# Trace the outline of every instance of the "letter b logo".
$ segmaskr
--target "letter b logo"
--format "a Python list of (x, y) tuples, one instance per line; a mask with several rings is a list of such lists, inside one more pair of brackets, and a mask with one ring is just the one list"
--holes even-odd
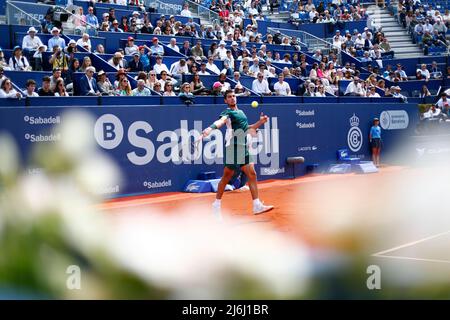
[(119, 118), (114, 115), (110, 114), (105, 114), (100, 117), (95, 123), (94, 132), (95, 138), (98, 144), (105, 149), (113, 149), (117, 147), (121, 142), (123, 138), (124, 131), (123, 126)]

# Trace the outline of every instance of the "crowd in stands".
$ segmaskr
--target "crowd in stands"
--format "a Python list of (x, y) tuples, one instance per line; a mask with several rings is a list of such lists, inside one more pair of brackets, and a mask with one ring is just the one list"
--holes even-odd
[(398, 17), (399, 21), (408, 31), (411, 35), (414, 42), (420, 44), (423, 48), (425, 56), (426, 55), (435, 48), (446, 50), (448, 43), (446, 36), (447, 31), (450, 26), (450, 13), (448, 9), (440, 9), (424, 1), (416, 0), (400, 0), (398, 3)]
[[(378, 98), (385, 96), (406, 99), (397, 83), (412, 79), (423, 80), (425, 84), (431, 79), (442, 79), (443, 73), (435, 62), (431, 66), (423, 65), (417, 69), (415, 75), (407, 75), (400, 64), (394, 69), (388, 64), (383, 71), (381, 66), (372, 66), (369, 62), (375, 62), (393, 53), (383, 32), (370, 29), (345, 31), (336, 30), (333, 39), (333, 48), (327, 53), (317, 50), (311, 55), (313, 62), (300, 49), (299, 41), (294, 37), (283, 36), (279, 31), (263, 35), (258, 32), (258, 20), (263, 18), (260, 0), (252, 0), (243, 4), (212, 0), (209, 7), (218, 12), (221, 19), (221, 24), (199, 26), (194, 23), (188, 5), (184, 6), (179, 15), (190, 18), (184, 25), (173, 16), (167, 17), (162, 15), (153, 26), (146, 11), (133, 11), (132, 16), (116, 17), (113, 7), (99, 19), (95, 15), (95, 7), (89, 7), (87, 16), (82, 15), (82, 9), (78, 12), (79, 22), (78, 26), (83, 33), (81, 38), (66, 43), (59, 29), (46, 16), (41, 30), (52, 34), (46, 45), (40, 40), (34, 27), (30, 27), (20, 46), (14, 48), (12, 57), (6, 62), (0, 49), (0, 70), (42, 70), (44, 52), (51, 51), (49, 60), (53, 73), (51, 77), (44, 77), (39, 90), (35, 92), (36, 82), (29, 80), (24, 92), (27, 96), (67, 96), (74, 93), (76, 73), (84, 74), (78, 82), (79, 95), (144, 96), (159, 94), (166, 96), (178, 95), (187, 101), (191, 101), (195, 95), (220, 95), (232, 87), (239, 97), (252, 94), (286, 96), (296, 95), (321, 97), (339, 95), (339, 81), (348, 81), (343, 95)], [(137, 32), (153, 34), (152, 45), (137, 45), (134, 37), (128, 36), (126, 45), (116, 51), (108, 62), (116, 70), (116, 79), (112, 84), (104, 70), (96, 70), (88, 56), (81, 61), (74, 56), (80, 46), (90, 53), (105, 54), (105, 49), (101, 44), (93, 48), (88, 30), (89, 26), (111, 32)], [(357, 1), (348, 1), (347, 5), (326, 4), (320, 3), (317, 8), (310, 0), (305, 3), (295, 0), (288, 9), (293, 13), (308, 11), (311, 23), (319, 23), (326, 19), (335, 24), (343, 21), (358, 20), (366, 15)], [(367, 70), (358, 70), (354, 64), (348, 63), (341, 66), (337, 58), (341, 50), (368, 63)], [(185, 56), (170, 64), (165, 63), (166, 47)], [(0, 97), (20, 96), (19, 92), (3, 89), (3, 80)], [(177, 42), (178, 36), (199, 38), (193, 47), (189, 41)], [(211, 85), (204, 85), (201, 78), (208, 75), (217, 77)], [(286, 53), (281, 56), (279, 52), (269, 50), (268, 45), (279, 45)], [(163, 47), (157, 35), (168, 35), (172, 37)], [(300, 85), (291, 88), (287, 79), (299, 79)], [(202, 39), (215, 40), (208, 48), (202, 46)], [(136, 83), (133, 90), (128, 74), (132, 74)], [(253, 24), (243, 25), (243, 18), (250, 18)], [(251, 85), (242, 85), (243, 79), (251, 79)], [(186, 83), (185, 75), (192, 75)], [(226, 40), (231, 41), (231, 46), (227, 46)], [(428, 92), (425, 85), (423, 95)]]

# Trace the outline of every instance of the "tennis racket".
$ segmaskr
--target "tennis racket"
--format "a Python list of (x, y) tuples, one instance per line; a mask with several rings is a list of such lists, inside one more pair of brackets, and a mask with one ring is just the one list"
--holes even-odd
[(188, 160), (193, 160), (198, 158), (200, 150), (200, 145), (203, 139), (203, 136), (200, 136), (199, 138), (194, 141), (189, 141), (181, 145), (180, 151), (179, 152), (179, 156), (183, 161)]

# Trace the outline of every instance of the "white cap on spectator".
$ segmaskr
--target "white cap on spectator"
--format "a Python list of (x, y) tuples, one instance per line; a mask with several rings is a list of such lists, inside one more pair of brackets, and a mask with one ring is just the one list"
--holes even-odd
[(30, 27), (27, 32), (29, 34), (31, 32), (35, 32), (36, 34), (37, 30), (33, 27)]
[(103, 13), (103, 17), (109, 17), (109, 13)]
[(86, 67), (86, 72), (91, 71), (95, 73), (96, 71), (95, 67), (91, 66), (90, 65), (87, 69)]
[(219, 44), (220, 45), (226, 45), (226, 42), (223, 40), (221, 40)]
[(47, 51), (47, 46), (43, 44), (42, 44), (38, 47), (38, 49), (43, 48), (44, 48), (44, 51)]
[(71, 44), (76, 44), (76, 41), (73, 39), (71, 39), (68, 44), (70, 45)]
[(57, 32), (59, 33), (60, 30), (56, 27), (53, 27), (51, 31), (52, 33), (56, 31)]
[(230, 44), (233, 46), (238, 45), (236, 41), (234, 41)]
[(137, 11), (133, 11), (132, 15), (139, 15), (139, 12)]

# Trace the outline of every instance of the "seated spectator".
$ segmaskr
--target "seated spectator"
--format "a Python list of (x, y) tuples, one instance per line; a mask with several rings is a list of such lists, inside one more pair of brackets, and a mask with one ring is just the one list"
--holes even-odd
[(158, 94), (162, 94), (163, 93), (162, 88), (162, 86), (160, 82), (156, 82), (154, 85), (152, 90), (158, 93)]
[(160, 75), (162, 77), (158, 80), (161, 84), (161, 88), (165, 88), (165, 85), (166, 83), (170, 83), (174, 85), (178, 82), (176, 80), (170, 77), (166, 71), (162, 71)]
[(42, 79), (42, 86), (38, 91), (38, 95), (41, 96), (54, 96), (54, 93), (51, 89), (51, 84), (50, 86), (51, 81), (49, 76), (44, 76)]
[(64, 73), (68, 71), (69, 65), (69, 59), (67, 56), (58, 45), (54, 45), (56, 46), (52, 48), (53, 52), (48, 62), (52, 65), (52, 69), (59, 68)]
[(84, 33), (81, 38), (77, 40), (76, 45), (86, 48), (90, 53), (92, 47), (91, 44), (90, 38), (89, 34), (85, 33)]
[(17, 71), (31, 71), (32, 69), (26, 57), (22, 55), (22, 51), (21, 47), (17, 46), (13, 48), (13, 54), (9, 60), (9, 66), (10, 70)]
[(223, 93), (228, 90), (232, 88), (231, 87), (230, 83), (225, 80), (227, 80), (227, 76), (223, 73), (222, 72), (219, 76), (218, 81), (221, 85), (222, 87), (222, 93)]
[(57, 97), (68, 97), (69, 95), (66, 89), (64, 84), (64, 80), (62, 78), (58, 78), (56, 81), (56, 83), (54, 91), (54, 95)]
[(421, 89), (419, 97), (422, 98), (424, 98), (428, 96), (431, 96), (431, 94), (426, 85), (423, 85)]
[(164, 48), (160, 43), (159, 45), (159, 41), (157, 37), (153, 37), (152, 42), (153, 44), (150, 49), (151, 49), (152, 54), (155, 55), (164, 56), (165, 53)]
[(140, 59), (140, 54), (139, 52), (135, 52), (134, 54), (133, 52), (133, 58), (129, 63), (128, 61), (128, 66), (127, 71), (130, 72), (139, 72), (144, 70), (143, 64), (142, 63)]
[(441, 96), (441, 98), (437, 101), (436, 106), (442, 110), (445, 108), (447, 108), (447, 110), (450, 106), (450, 102), (446, 93), (442, 93)]
[(291, 95), (291, 91), (290, 87), (288, 83), (284, 81), (284, 76), (285, 75), (281, 74), (278, 77), (278, 82), (275, 83), (274, 86), (275, 95), (282, 96), (289, 96)]
[(192, 16), (192, 14), (190, 10), (189, 11), (189, 6), (187, 3), (183, 5), (183, 9), (180, 13), (180, 15), (186, 17), (191, 18)]
[(207, 71), (206, 67), (206, 63), (204, 62), (202, 62), (200, 66), (200, 71), (198, 73), (201, 75), (209, 75), (211, 74)]
[(436, 61), (433, 61), (431, 66), (431, 70), (430, 77), (434, 79), (442, 79), (443, 76), (441, 71), (438, 66)]
[(119, 27), (119, 24), (117, 20), (113, 20), (112, 25), (110, 29), (111, 32), (115, 32), (122, 33), (125, 31), (123, 30)]
[(119, 69), (117, 73), (116, 74), (116, 80), (114, 82), (114, 88), (116, 89), (118, 88), (120, 83), (122, 79), (127, 78), (127, 73), (125, 69)]
[(391, 87), (392, 97), (401, 99), (401, 101), (407, 103), (407, 97), (401, 94), (401, 88), (398, 86), (393, 86), (395, 87)]
[(83, 59), (83, 61), (79, 69), (80, 72), (85, 72), (87, 68), (92, 66), (92, 62), (90, 58), (91, 57), (85, 56)]
[(43, 59), (42, 54), (47, 51), (47, 47), (44, 45), (42, 43), (34, 53), (33, 56), (34, 62), (34, 66), (33, 70), (36, 71), (42, 71), (43, 69), (42, 67), (43, 63)]
[(258, 73), (257, 75), (257, 79), (254, 80), (252, 84), (252, 91), (258, 94), (267, 95), (272, 95), (272, 93), (269, 88), (269, 86), (267, 80), (264, 79), (264, 75), (262, 73)]
[(306, 83), (305, 81), (305, 90), (303, 94), (303, 96), (310, 97), (314, 97), (315, 95), (315, 89), (316, 87), (314, 83), (310, 82)]
[(402, 69), (402, 65), (401, 64), (397, 64), (397, 69), (395, 71), (398, 75), (400, 77), (400, 81), (408, 81), (408, 78), (406, 72)]
[(374, 98), (378, 98), (382, 97), (376, 92), (376, 87), (374, 86), (370, 86), (368, 91), (367, 92), (367, 97)]
[(28, 55), (30, 51), (37, 50), (43, 44), (41, 40), (38, 36), (36, 36), (37, 31), (34, 27), (30, 27), (27, 32), (27, 35), (23, 38), (22, 43), (22, 49), (24, 53), (24, 55)]
[(26, 91), (25, 93), (27, 97), (39, 97), (38, 93), (36, 91), (35, 93), (36, 86), (36, 82), (32, 79), (28, 79), (26, 83)]
[(105, 96), (111, 96), (115, 95), (115, 91), (113, 86), (109, 80), (105, 72), (106, 71), (100, 70), (97, 75), (97, 86), (100, 93)]
[(51, 82), (50, 83), (50, 87), (52, 91), (55, 91), (56, 86), (57, 82), (58, 79), (61, 78), (61, 69), (57, 68), (54, 68), (52, 72), (52, 76), (50, 78)]
[(177, 52), (180, 52), (180, 50), (176, 43), (176, 38), (171, 38), (169, 43), (168, 46), (171, 49)]
[(161, 72), (165, 71), (165, 72), (170, 74), (169, 70), (166, 65), (167, 64), (162, 63), (162, 58), (161, 56), (157, 56), (156, 58), (156, 62), (154, 66), (153, 65), (153, 69), (156, 73), (157, 74), (161, 74)]
[(145, 82), (143, 79), (139, 79), (137, 82), (137, 86), (136, 88), (132, 90), (132, 95), (135, 96), (151, 96), (151, 91), (147, 88), (145, 86)]
[(214, 60), (213, 57), (208, 57), (208, 62), (206, 64), (206, 69), (207, 69), (215, 74), (220, 74), (220, 71), (218, 67), (214, 64)]
[(149, 71), (147, 79), (146, 84), (149, 88), (153, 90), (154, 85), (157, 83), (159, 83), (158, 80), (156, 76), (156, 72), (152, 70), (153, 71)]
[(187, 104), (192, 104), (194, 99), (194, 95), (191, 91), (191, 87), (189, 83), (185, 82), (186, 83), (183, 83), (180, 89), (180, 91), (179, 96), (182, 101)]
[(362, 97), (366, 96), (366, 93), (362, 86), (362, 84), (359, 78), (355, 76), (353, 80), (353, 81), (348, 84), (344, 94), (346, 96), (360, 96)]
[(201, 45), (201, 40), (198, 40), (195, 46), (192, 48), (191, 53), (194, 57), (199, 57), (203, 58), (204, 56), (203, 49)]
[(206, 88), (203, 84), (198, 73), (195, 73), (193, 76), (192, 82), (190, 84), (191, 88), (190, 91), (191, 92), (195, 95), (200, 95), (208, 93)]
[[(101, 95), (101, 94), (98, 89), (96, 79), (94, 78), (95, 68), (91, 66), (86, 69), (85, 74), (80, 80), (79, 86), (80, 88), (80, 95), (83, 96), (96, 96)], [(39, 92), (40, 96), (42, 95)]]
[(2, 83), (0, 87), (0, 98), (21, 98), (22, 96), (22, 94), (14, 89), (12, 83), (10, 79), (6, 78)]
[(127, 77), (123, 77), (119, 82), (116, 90), (115, 93), (116, 96), (131, 96), (132, 94), (132, 90), (129, 81)]
[(176, 96), (175, 92), (173, 90), (173, 85), (170, 81), (166, 81), (164, 87), (164, 91), (163, 96)]
[(2, 72), (4, 70), (10, 70), (9, 63), (6, 61), (4, 53), (1, 47), (0, 50), (0, 67), (2, 68)]
[(51, 31), (52, 36), (53, 37), (48, 40), (48, 49), (52, 49), (56, 46), (57, 46), (62, 49), (64, 49), (66, 46), (65, 40), (61, 37), (60, 36), (60, 31), (58, 28), (54, 27), (53, 27)]
[(138, 47), (135, 43), (134, 41), (135, 41), (133, 37), (129, 36), (127, 40), (127, 43), (124, 50), (125, 50), (125, 55), (132, 55), (137, 52), (138, 52)]
[(422, 64), (420, 69), (418, 69), (416, 70), (416, 74), (419, 73), (422, 75), (422, 79), (417, 79), (420, 80), (424, 80), (428, 81), (429, 80), (431, 76), (429, 70), (428, 72), (427, 66), (426, 64)]
[(441, 117), (441, 109), (436, 107), (436, 105), (432, 105), (427, 112), (423, 113), (422, 118), (424, 120), (429, 120), (440, 119)]
[(189, 74), (189, 70), (185, 59), (180, 59), (179, 61), (175, 62), (171, 65), (169, 73), (175, 78), (177, 79), (181, 79), (183, 74)]

